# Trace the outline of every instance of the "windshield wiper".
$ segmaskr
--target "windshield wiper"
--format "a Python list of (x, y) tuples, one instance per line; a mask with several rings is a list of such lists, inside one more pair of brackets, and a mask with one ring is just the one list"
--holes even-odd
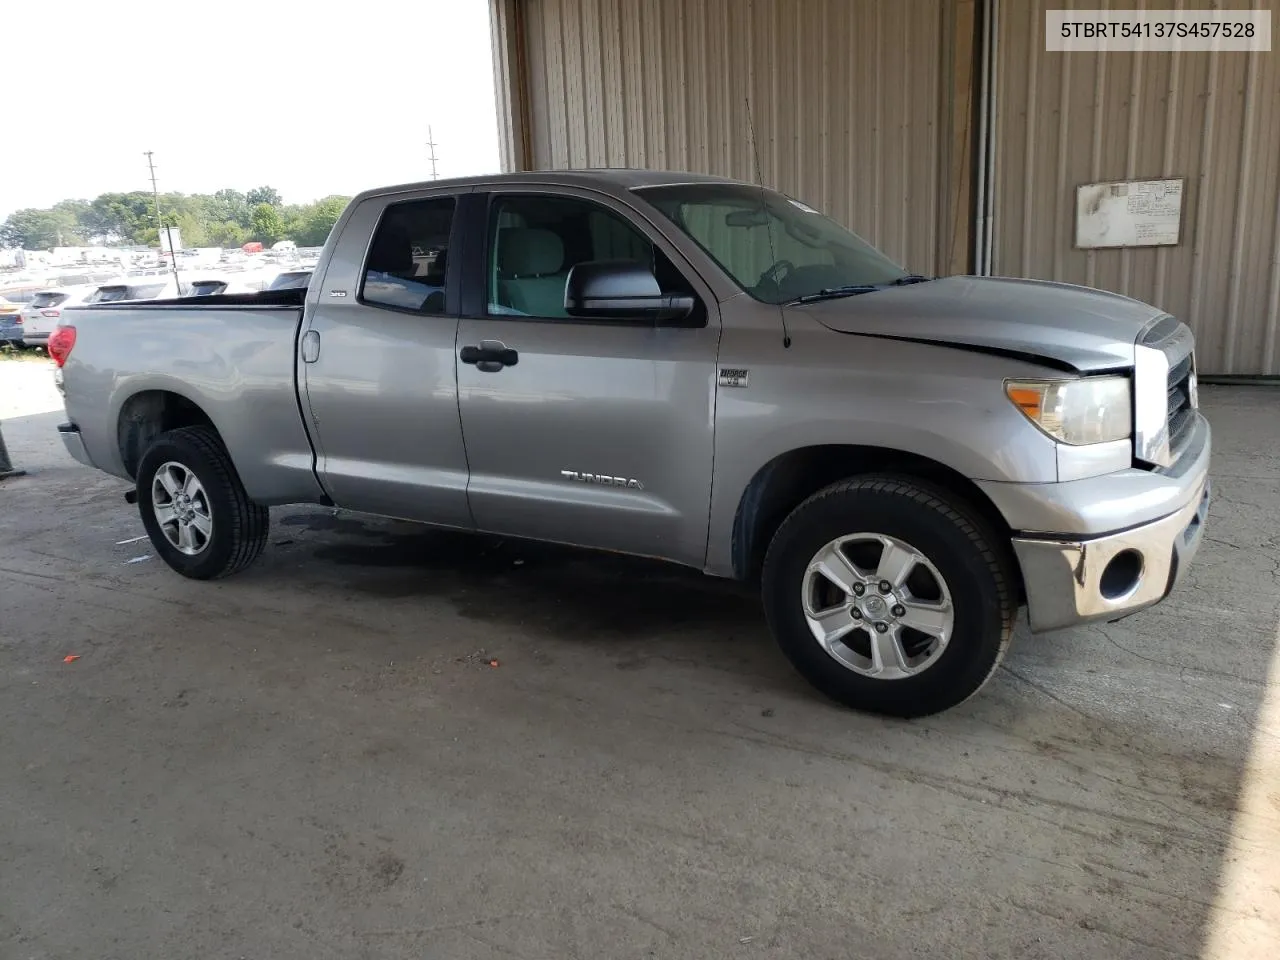
[(930, 282), (936, 278), (913, 274), (907, 274), (886, 284), (850, 284), (822, 289), (818, 292), (797, 297), (785, 302), (783, 305), (793, 305), (823, 300), (834, 299), (877, 291), (887, 286), (901, 286), (917, 283)]
[(783, 305), (792, 305), (857, 295), (872, 292), (881, 289), (879, 285), (869, 284), (853, 284), (836, 287), (825, 288), (815, 293), (797, 297), (785, 302)]

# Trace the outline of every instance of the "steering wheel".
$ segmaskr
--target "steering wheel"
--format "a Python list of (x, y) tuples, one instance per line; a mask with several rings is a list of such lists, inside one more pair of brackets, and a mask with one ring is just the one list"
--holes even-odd
[(775, 262), (761, 274), (756, 286), (762, 286), (767, 282), (772, 284), (775, 289), (779, 289), (783, 279), (795, 271), (795, 266), (791, 261), (783, 259)]

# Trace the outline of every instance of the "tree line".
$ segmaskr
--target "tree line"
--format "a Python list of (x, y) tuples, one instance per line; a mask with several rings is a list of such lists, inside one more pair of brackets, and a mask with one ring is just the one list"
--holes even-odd
[[(350, 198), (334, 195), (306, 204), (283, 204), (279, 192), (265, 185), (245, 192), (225, 188), (213, 194), (160, 194), (160, 203), (164, 225), (180, 231), (183, 247), (235, 247), (256, 240), (268, 245), (287, 238), (302, 246), (321, 246)], [(0, 227), (0, 246), (42, 251), (57, 246), (79, 246), (95, 243), (110, 245), (158, 245), (158, 232), (154, 195), (143, 190), (126, 193), (105, 193), (92, 200), (64, 200), (48, 208), (27, 208), (13, 212)]]

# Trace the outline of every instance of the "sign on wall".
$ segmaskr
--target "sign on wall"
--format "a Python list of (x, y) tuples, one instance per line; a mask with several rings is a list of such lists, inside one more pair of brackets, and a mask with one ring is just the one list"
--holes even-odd
[(1153, 180), (1104, 182), (1080, 185), (1076, 189), (1076, 247), (1085, 249), (1123, 247), (1169, 246), (1179, 244), (1180, 235), (1184, 180), (1180, 178)]

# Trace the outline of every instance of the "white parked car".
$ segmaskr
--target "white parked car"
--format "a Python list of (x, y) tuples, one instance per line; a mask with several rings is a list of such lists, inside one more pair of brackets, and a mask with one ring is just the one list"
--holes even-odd
[(36, 292), (32, 298), (20, 311), (21, 341), (25, 346), (44, 346), (60, 321), (63, 309), (83, 304), (99, 288), (92, 286), (50, 288)]

